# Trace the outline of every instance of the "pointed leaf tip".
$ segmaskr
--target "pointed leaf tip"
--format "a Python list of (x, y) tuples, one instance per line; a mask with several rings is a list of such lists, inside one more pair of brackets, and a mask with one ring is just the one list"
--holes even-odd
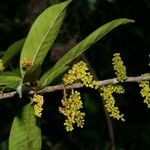
[(22, 77), (24, 76), (24, 72), (28, 69), (24, 70), (23, 71), (22, 64), (26, 58), (32, 60), (32, 66), (30, 66), (30, 70), (31, 69), (36, 65), (40, 66), (42, 63), (48, 52), (48, 51), (54, 42), (59, 32), (59, 30), (62, 24), (66, 12), (66, 8), (71, 1), (69, 1), (71, 0), (67, 1), (53, 5), (45, 10), (44, 12), (40, 14), (36, 20), (34, 22), (28, 34), (26, 39), (21, 53), (20, 62), (20, 69)]

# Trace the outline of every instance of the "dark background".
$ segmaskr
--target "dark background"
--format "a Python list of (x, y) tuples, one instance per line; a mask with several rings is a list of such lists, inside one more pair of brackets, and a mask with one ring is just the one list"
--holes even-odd
[[(127, 72), (128, 76), (137, 76), (147, 72), (149, 72), (149, 61), (150, 39), (150, 23), (149, 19), (150, 13), (150, 0), (73, 0), (68, 9), (66, 19), (65, 19), (59, 35), (52, 50), (48, 55), (43, 66), (46, 71), (48, 64), (54, 64), (65, 52), (65, 51), (84, 38), (90, 33), (100, 26), (114, 19), (121, 18), (128, 18), (136, 20), (134, 24), (128, 24), (117, 28), (99, 41), (96, 44), (86, 51), (85, 55), (88, 60), (95, 71), (99, 79), (101, 80), (115, 77), (111, 61), (113, 53), (120, 52), (123, 60), (127, 68)], [(111, 143), (106, 119), (102, 104), (102, 100), (96, 91), (87, 89), (80, 89), (84, 104), (84, 110), (86, 113), (86, 119), (85, 126), (82, 130), (77, 128), (71, 133), (67, 133), (63, 125), (64, 118), (58, 111), (59, 104), (62, 97), (62, 91), (54, 92), (49, 94), (45, 94), (45, 99), (43, 115), (39, 122), (41, 122), (43, 144), (42, 149), (47, 150), (51, 149), (54, 150), (107, 150), (111, 149)], [(150, 111), (144, 103), (139, 93), (140, 90), (137, 83), (125, 83), (124, 85), (126, 92), (124, 95), (115, 95), (117, 105), (125, 116), (126, 121), (123, 124), (121, 121), (111, 120), (113, 125), (116, 148), (116, 150), (138, 150), (136, 149), (146, 150), (150, 150)], [(0, 9), (0, 50), (5, 51), (11, 43), (22, 38), (26, 37), (32, 23), (38, 14), (51, 5), (59, 2), (62, 0), (1, 0)], [(15, 98), (0, 101), (0, 150), (7, 150), (8, 139), (12, 121), (20, 105), (20, 99), (13, 97)], [(13, 65), (17, 66), (19, 59), (19, 54), (15, 60)]]

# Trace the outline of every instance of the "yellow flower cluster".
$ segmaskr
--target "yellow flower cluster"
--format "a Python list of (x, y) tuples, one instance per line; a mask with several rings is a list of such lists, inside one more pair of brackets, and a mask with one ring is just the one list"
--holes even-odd
[(22, 69), (25, 70), (32, 66), (32, 60), (29, 58), (24, 58), (24, 60), (22, 62)]
[(144, 103), (146, 103), (149, 109), (150, 107), (150, 88), (149, 81), (142, 81), (139, 85), (141, 88), (140, 94), (141, 94), (143, 98), (144, 96)]
[(63, 81), (65, 85), (72, 84), (77, 82), (81, 82), (87, 87), (93, 88), (97, 89), (99, 86), (99, 84), (97, 80), (96, 82), (93, 78), (93, 75), (90, 73), (86, 63), (82, 61), (79, 62), (73, 65), (72, 69), (69, 70), (67, 74), (64, 75)]
[(0, 72), (4, 71), (5, 68), (3, 62), (1, 58), (0, 60)]
[(43, 108), (42, 108), (44, 101), (44, 99), (42, 95), (33, 94), (35, 95), (33, 96), (32, 100), (35, 104), (34, 105), (34, 109), (35, 115), (39, 117), (40, 118), (41, 117)]
[(115, 72), (116, 76), (117, 74), (117, 79), (122, 82), (123, 81), (127, 79), (126, 71), (126, 67), (124, 65), (122, 60), (120, 56), (120, 53), (115, 53), (113, 56), (112, 62)]
[(81, 99), (80, 92), (72, 90), (72, 92), (70, 96), (68, 98), (66, 97), (61, 100), (62, 104), (63, 107), (59, 107), (59, 112), (63, 114), (66, 118), (64, 125), (65, 126), (67, 131), (72, 131), (74, 129), (73, 124), (77, 124), (77, 126), (83, 128), (84, 124), (84, 119), (85, 113), (81, 112), (80, 109), (84, 107), (83, 106)]
[(122, 86), (120, 85), (106, 85), (108, 86), (104, 86), (100, 89), (102, 89), (102, 91), (101, 95), (105, 103), (105, 106), (107, 110), (110, 114), (110, 117), (112, 117), (118, 120), (126, 121), (125, 120), (123, 117), (125, 116), (122, 114), (120, 114), (120, 112), (118, 108), (118, 107), (115, 106), (115, 100), (113, 96), (113, 93), (124, 93), (124, 90)]

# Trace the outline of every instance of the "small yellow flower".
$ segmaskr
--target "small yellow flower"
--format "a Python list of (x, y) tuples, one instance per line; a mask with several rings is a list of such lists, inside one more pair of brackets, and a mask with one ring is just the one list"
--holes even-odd
[(35, 115), (39, 117), (40, 118), (41, 117), (43, 108), (42, 108), (44, 101), (44, 99), (42, 95), (33, 94), (35, 95), (33, 96), (32, 100), (35, 104), (34, 105), (34, 109)]
[(139, 87), (141, 87), (140, 95), (141, 93), (141, 95), (144, 99), (144, 103), (146, 103), (149, 109), (150, 107), (150, 88), (149, 81), (142, 81), (139, 85)]
[(83, 83), (86, 87), (95, 88), (96, 90), (99, 86), (99, 82), (94, 80), (94, 78), (92, 74), (90, 73), (86, 63), (82, 61), (79, 62), (73, 65), (72, 69), (69, 70), (67, 74), (64, 75), (63, 81), (65, 85), (71, 84), (79, 82)]
[(1, 58), (0, 60), (0, 72), (3, 72), (5, 68), (3, 62)]
[(116, 53), (112, 56), (114, 56), (112, 60), (113, 68), (114, 66), (115, 74), (117, 75), (117, 79), (122, 82), (127, 79), (126, 71), (126, 67), (124, 65), (122, 60), (120, 56), (120, 53)]
[(32, 66), (32, 60), (29, 58), (24, 58), (22, 62), (22, 69), (25, 70)]
[(102, 91), (101, 95), (105, 103), (105, 106), (107, 110), (110, 114), (110, 117), (112, 117), (118, 120), (122, 119), (120, 120), (125, 121), (125, 119), (123, 117), (125, 116), (122, 114), (120, 114), (120, 112), (118, 108), (118, 107), (115, 106), (115, 100), (113, 96), (114, 91), (116, 93), (124, 93), (124, 90), (122, 86), (118, 85), (106, 85), (108, 86), (104, 86), (100, 89), (102, 89)]
[(70, 96), (68, 98), (66, 97), (61, 100), (62, 104), (62, 107), (59, 107), (59, 112), (63, 114), (66, 118), (64, 125), (66, 127), (66, 131), (72, 131), (74, 128), (73, 124), (77, 124), (78, 127), (83, 128), (84, 124), (84, 119), (85, 113), (81, 112), (80, 109), (84, 107), (83, 106), (81, 99), (80, 92), (72, 90), (72, 92)]

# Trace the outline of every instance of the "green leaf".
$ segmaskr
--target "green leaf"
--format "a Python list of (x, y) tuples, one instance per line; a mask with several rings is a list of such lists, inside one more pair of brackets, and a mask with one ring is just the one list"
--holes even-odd
[(8, 74), (3, 74), (5, 75), (0, 75), (0, 87), (4, 87), (12, 89), (16, 89), (19, 84), (21, 80), (21, 77)]
[(31, 104), (27, 104), (22, 110), (19, 114), (20, 115), (16, 116), (13, 122), (9, 138), (9, 150), (41, 150), (41, 132), (39, 127), (37, 126), (35, 117), (33, 107), (32, 108)]
[(92, 33), (86, 38), (83, 40), (78, 44), (74, 47), (68, 52), (56, 63), (52, 69), (43, 75), (39, 82), (40, 86), (42, 87), (46, 86), (51, 83), (52, 80), (55, 75), (55, 74), (59, 75), (59, 70), (74, 59), (84, 52), (87, 49), (96, 42), (108, 33), (115, 28), (120, 25), (129, 23), (134, 22), (133, 20), (124, 18), (120, 18), (122, 19), (117, 19), (110, 22), (102, 26)]
[(15, 55), (19, 53), (19, 50), (20, 52), (22, 48), (24, 43), (25, 39), (21, 39), (21, 40), (14, 42), (12, 45), (11, 44), (5, 52), (2, 58), (3, 62), (6, 68), (7, 63), (12, 60), (12, 59)]
[(0, 76), (2, 75), (3, 76), (20, 76), (20, 72), (19, 68), (17, 68), (12, 71), (8, 71), (2, 72)]
[(35, 65), (40, 66), (42, 63), (49, 49), (52, 45), (57, 36), (57, 35), (62, 24), (63, 18), (64, 20), (67, 5), (70, 3), (70, 0), (52, 6), (47, 9), (36, 19), (31, 28), (27, 37), (21, 53), (20, 62), (20, 68), (22, 76), (24, 75), (24, 72), (21, 65), (24, 59), (24, 58), (28, 58), (32, 60), (32, 64), (33, 66)]

